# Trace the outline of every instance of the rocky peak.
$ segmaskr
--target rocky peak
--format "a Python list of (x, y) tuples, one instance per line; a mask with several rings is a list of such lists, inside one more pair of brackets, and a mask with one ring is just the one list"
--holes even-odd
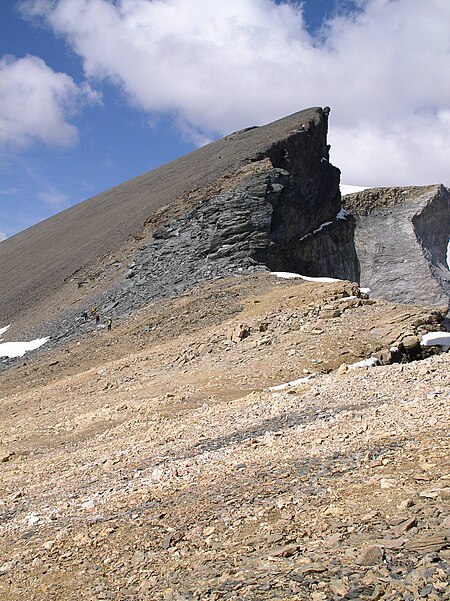
[[(256, 270), (285, 270), (357, 280), (359, 273), (353, 238), (354, 220), (340, 217), (339, 170), (330, 163), (327, 143), (328, 111), (313, 107), (265, 126), (249, 128), (233, 134), (78, 205), (6, 241), (2, 246), (0, 313), (7, 322), (19, 318), (30, 325), (32, 311), (34, 323), (48, 317), (48, 305), (60, 304), (64, 320), (79, 313), (88, 304), (116, 307), (116, 311), (127, 314), (157, 298), (179, 294), (199, 283), (234, 273), (250, 273)], [(120, 270), (107, 268), (108, 264), (123, 266)], [(17, 298), (24, 300), (18, 309)]]

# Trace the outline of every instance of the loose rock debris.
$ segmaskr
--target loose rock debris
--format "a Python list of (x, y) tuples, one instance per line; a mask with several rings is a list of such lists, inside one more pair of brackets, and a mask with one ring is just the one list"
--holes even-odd
[[(319, 320), (315, 307), (323, 302), (308, 284), (276, 284), (271, 292), (243, 300), (237, 313), (203, 324), (193, 311), (189, 325), (174, 334), (163, 320), (158, 325), (160, 340), (151, 330), (138, 337), (149, 317), (143, 313), (125, 335), (121, 325), (110, 334), (111, 346), (96, 342), (69, 347), (73, 367), (68, 368), (66, 354), (61, 352), (56, 368), (46, 369), (53, 356), (4, 372), (0, 383), (1, 423), (0, 599), (65, 599), (244, 600), (449, 599), (450, 472), (448, 430), (449, 423), (450, 355), (446, 352), (420, 361), (347, 371), (336, 369), (362, 357), (357, 355), (376, 340), (382, 345), (414, 328), (414, 308), (398, 322), (400, 311), (378, 301), (344, 311), (341, 317)], [(251, 335), (237, 343), (229, 341), (229, 333), (242, 322), (251, 327)], [(311, 377), (285, 390), (267, 391), (266, 387), (298, 379), (305, 369)], [(320, 287), (320, 294), (330, 295), (338, 284)], [(170, 327), (181, 329), (182, 320), (174, 321)]]

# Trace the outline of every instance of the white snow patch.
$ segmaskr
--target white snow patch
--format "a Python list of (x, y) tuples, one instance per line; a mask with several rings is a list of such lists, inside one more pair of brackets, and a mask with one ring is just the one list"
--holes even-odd
[(8, 325), (2, 328), (0, 328), (0, 336), (2, 335), (10, 328), (11, 324)]
[(341, 196), (345, 196), (346, 195), (351, 194), (362, 191), (368, 189), (370, 189), (370, 187), (365, 187), (350, 185), (341, 184), (340, 186)]
[(307, 281), (316, 282), (335, 282), (344, 281), (339, 279), (327, 277), (318, 277), (306, 276), (299, 274), (287, 272), (269, 272), (279, 278), (287, 279), (296, 278), (300, 278)]
[(312, 375), (310, 375), (305, 377), (291, 381), (289, 382), (274, 386), (268, 388), (269, 391), (276, 391), (283, 390), (290, 387), (293, 387), (299, 384), (306, 382), (310, 379), (311, 379)]
[(369, 295), (370, 293), (370, 288), (366, 288), (360, 287), (359, 289), (361, 293)]
[(6, 356), (10, 358), (21, 357), (27, 352), (38, 348), (44, 344), (49, 340), (49, 337), (47, 337), (25, 342), (9, 342), (0, 344), (0, 357)]
[(444, 351), (450, 350), (450, 333), (444, 332), (429, 332), (422, 337), (421, 344), (423, 346), (441, 346)]
[(448, 243), (447, 250), (446, 259), (448, 268), (450, 269), (450, 238)]
[(354, 369), (374, 366), (378, 364), (378, 360), (374, 357), (371, 357), (367, 359), (348, 365), (349, 369)]
[[(326, 227), (327, 227), (333, 224), (333, 221), (329, 221), (323, 223), (316, 229), (306, 234), (299, 239), (299, 241), (301, 241), (319, 232)], [(341, 208), (339, 212), (336, 215), (335, 219), (338, 220), (346, 220), (348, 215), (344, 208)]]
[(332, 222), (330, 221), (326, 222), (325, 222), (318, 227), (317, 229), (313, 230), (312, 234), (318, 233), (319, 232), (324, 228), (330, 225), (332, 225)]
[(330, 222), (325, 222), (322, 224), (316, 229), (306, 234), (299, 239), (299, 241), (301, 241), (319, 232), (324, 228), (330, 225), (332, 225), (333, 222), (329, 221)]

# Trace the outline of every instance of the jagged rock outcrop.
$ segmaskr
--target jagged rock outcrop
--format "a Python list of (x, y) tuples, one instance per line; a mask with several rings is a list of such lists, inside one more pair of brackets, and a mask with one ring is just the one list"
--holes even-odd
[[(186, 215), (154, 231), (152, 240), (137, 253), (126, 275), (129, 281), (127, 288), (133, 287), (140, 306), (151, 298), (182, 293), (196, 284), (235, 273), (243, 274), (266, 269), (299, 272), (310, 275), (328, 274), (344, 279), (357, 280), (358, 266), (353, 241), (354, 220), (339, 213), (339, 198), (336, 194), (337, 174), (331, 186), (324, 192), (330, 196), (317, 203), (323, 219), (332, 219), (320, 225), (313, 216), (313, 204), (292, 173), (285, 169), (272, 167), (272, 162), (265, 160), (266, 170), (259, 167), (257, 173), (251, 172), (235, 187), (220, 194), (205, 198)], [(337, 171), (327, 163), (329, 170)], [(308, 211), (307, 201), (311, 204)]]
[[(354, 219), (342, 215), (339, 188), (340, 171), (329, 162), (327, 139), (328, 109), (313, 108), (295, 114), (268, 125), (242, 130), (65, 211), (2, 243), (0, 265), (0, 315), (3, 322), (22, 321), (29, 327), (49, 318), (48, 308), (62, 307), (57, 323), (69, 324), (89, 302), (112, 308), (119, 314), (127, 314), (156, 298), (178, 294), (198, 283), (235, 273), (248, 273), (263, 269), (299, 271), (307, 275), (327, 275), (354, 280), (359, 279), (358, 263), (353, 242)], [(66, 326), (56, 328), (62, 333)]]
[(361, 270), (360, 282), (362, 287), (370, 287), (372, 296), (405, 303), (444, 306), (448, 304), (450, 296), (450, 274), (446, 261), (447, 248), (450, 232), (450, 192), (442, 185), (419, 187), (383, 188), (370, 189), (343, 197), (344, 208), (356, 217), (355, 243)]
[(237, 132), (65, 211), (0, 244), (0, 326), (14, 322), (14, 336), (23, 333), (32, 337), (51, 336), (53, 340), (78, 337), (80, 312), (95, 304), (103, 316), (125, 317), (156, 299), (180, 295), (197, 285), (233, 274), (248, 274), (263, 270), (291, 271), (311, 276), (328, 276), (355, 281), (371, 288), (374, 295), (402, 302), (432, 305), (447, 304), (450, 286), (445, 257), (449, 228), (448, 191), (443, 186), (372, 190), (345, 198), (346, 213), (342, 206), (339, 188), (340, 171), (330, 163), (327, 141), (328, 109), (314, 108), (300, 112), (270, 124)]

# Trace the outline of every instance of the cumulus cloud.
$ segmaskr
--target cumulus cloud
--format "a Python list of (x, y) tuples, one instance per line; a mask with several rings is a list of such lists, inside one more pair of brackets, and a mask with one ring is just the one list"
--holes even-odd
[(7, 238), (6, 234), (2, 231), (0, 231), (0, 242), (6, 239)]
[(17, 59), (9, 54), (0, 59), (0, 146), (24, 147), (36, 140), (49, 144), (68, 146), (77, 141), (77, 128), (66, 120), (80, 104), (99, 101), (99, 97), (87, 83), (76, 85), (72, 78), (66, 74), (53, 71), (42, 59), (30, 55)]
[(113, 82), (125, 92), (130, 102), (151, 114), (170, 111), (178, 120), (181, 128), (200, 140), (253, 124), (261, 124), (306, 107), (330, 105), (333, 109), (330, 134), (333, 161), (343, 169), (343, 176), (350, 183), (369, 185), (390, 184), (422, 184), (448, 180), (448, 150), (450, 143), (450, 38), (448, 30), (450, 3), (444, 0), (356, 0), (357, 10), (333, 16), (314, 39), (306, 30), (300, 2), (275, 2), (271, 0), (228, 0), (224, 3), (204, 0), (27, 0), (21, 4), (23, 13), (31, 18), (42, 17), (56, 34), (65, 38), (82, 60), (87, 78)]

